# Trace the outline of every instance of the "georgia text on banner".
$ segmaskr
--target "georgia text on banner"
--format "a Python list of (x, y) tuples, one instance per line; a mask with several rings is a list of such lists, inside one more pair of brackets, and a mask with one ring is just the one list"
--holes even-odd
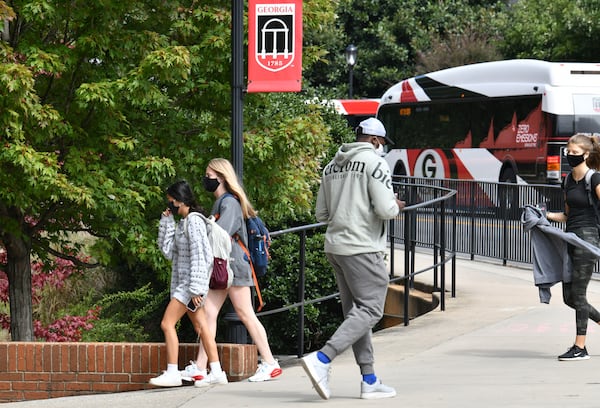
[(286, 2), (275, 0), (249, 0), (248, 19), (249, 23), (248, 42), (248, 92), (297, 92), (301, 90), (302, 63), (302, 0), (290, 0)]

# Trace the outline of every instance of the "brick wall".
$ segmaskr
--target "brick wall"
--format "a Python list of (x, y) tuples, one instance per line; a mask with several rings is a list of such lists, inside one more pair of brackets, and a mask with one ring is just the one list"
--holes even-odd
[[(139, 390), (150, 388), (148, 380), (162, 372), (166, 367), (166, 351), (163, 343), (53, 343), (31, 342), (0, 342), (0, 402), (53, 398), (66, 396)], [(226, 344), (217, 344), (222, 368), (227, 372), (229, 381), (239, 381), (253, 375), (258, 365), (256, 345)], [(194, 344), (180, 344), (179, 363), (181, 369), (197, 356), (198, 346)]]

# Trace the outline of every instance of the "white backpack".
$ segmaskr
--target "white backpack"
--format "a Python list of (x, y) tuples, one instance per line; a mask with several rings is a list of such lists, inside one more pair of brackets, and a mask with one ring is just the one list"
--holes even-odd
[[(231, 262), (230, 255), (232, 247), (232, 240), (228, 232), (217, 224), (213, 216), (207, 217), (200, 213), (196, 212), (190, 212), (187, 217), (194, 215), (201, 218), (205, 223), (209, 242), (213, 255), (213, 261), (209, 268), (210, 281), (209, 286), (210, 289), (225, 289), (231, 286), (233, 278), (233, 272), (231, 268)], [(187, 221), (185, 227), (187, 234)]]

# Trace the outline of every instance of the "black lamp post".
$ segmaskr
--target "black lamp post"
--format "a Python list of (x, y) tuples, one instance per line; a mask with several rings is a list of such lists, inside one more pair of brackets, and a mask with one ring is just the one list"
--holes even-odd
[[(231, 32), (232, 42), (231, 52), (232, 62), (231, 95), (232, 95), (231, 144), (231, 161), (239, 181), (243, 184), (243, 109), (244, 79), (244, 54), (243, 45), (244, 33), (243, 28), (244, 4), (244, 0), (231, 0), (232, 16)], [(248, 333), (245, 327), (239, 318), (232, 305), (230, 305), (229, 310), (222, 318), (227, 322), (226, 341), (229, 343), (248, 344)]]
[(349, 70), (349, 98), (351, 99), (353, 96), (353, 68), (356, 63), (357, 57), (357, 46), (351, 44), (346, 47), (345, 52), (345, 57)]
[(232, 63), (232, 80), (231, 84), (232, 98), (232, 116), (231, 125), (232, 129), (231, 142), (231, 162), (234, 168), (239, 181), (243, 184), (243, 117), (244, 59), (243, 41), (244, 35), (243, 19), (244, 11), (244, 0), (231, 0), (232, 8), (232, 23), (231, 27), (232, 45), (231, 51)]

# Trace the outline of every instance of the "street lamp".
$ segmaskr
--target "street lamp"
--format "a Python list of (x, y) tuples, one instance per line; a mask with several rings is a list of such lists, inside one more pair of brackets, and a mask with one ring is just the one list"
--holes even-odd
[(349, 70), (349, 98), (351, 99), (353, 96), (353, 68), (356, 63), (357, 57), (357, 46), (351, 44), (346, 47), (345, 52), (345, 57)]

